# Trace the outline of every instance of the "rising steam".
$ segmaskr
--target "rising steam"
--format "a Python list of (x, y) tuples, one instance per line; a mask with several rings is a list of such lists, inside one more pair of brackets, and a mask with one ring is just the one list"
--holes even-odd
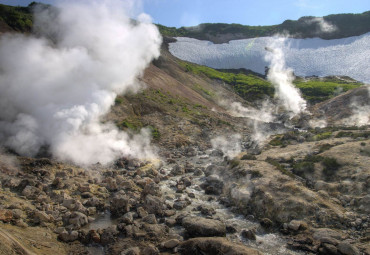
[(123, 156), (127, 156), (144, 158), (153, 156), (148, 132), (144, 131), (139, 135), (131, 136), (118, 130), (112, 123), (101, 123), (101, 117), (108, 112), (118, 94), (130, 91), (136, 91), (141, 87), (136, 79), (143, 71), (153, 58), (159, 57), (160, 51), (161, 37), (155, 26), (151, 24), (147, 15), (143, 14), (138, 17), (138, 22), (133, 22), (129, 17), (121, 1), (66, 1), (57, 4), (57, 10), (45, 9), (36, 14), (35, 26), (39, 37), (20, 35), (5, 35), (0, 38), (0, 143), (23, 155), (34, 156), (44, 146), (48, 146), (50, 151), (57, 159), (73, 161), (78, 164), (90, 164), (98, 162), (105, 164)]
[(314, 17), (306, 21), (307, 25), (308, 24), (316, 23), (318, 27), (317, 32), (320, 33), (331, 33), (337, 31), (337, 27), (324, 19), (323, 17)]
[(241, 151), (241, 147), (240, 143), (241, 139), (241, 135), (239, 134), (234, 134), (227, 137), (221, 136), (211, 139), (211, 144), (214, 149), (216, 149), (221, 150), (224, 154), (230, 158), (232, 158), (238, 155)]
[(292, 69), (286, 67), (284, 54), (283, 49), (285, 42), (285, 37), (275, 37), (270, 46), (265, 49), (269, 52), (265, 56), (266, 61), (270, 62), (270, 68), (267, 77), (270, 82), (274, 85), (275, 89), (275, 95), (281, 104), (286, 110), (290, 112), (292, 117), (306, 110), (306, 102), (301, 96), (299, 91), (293, 84), (294, 77)]

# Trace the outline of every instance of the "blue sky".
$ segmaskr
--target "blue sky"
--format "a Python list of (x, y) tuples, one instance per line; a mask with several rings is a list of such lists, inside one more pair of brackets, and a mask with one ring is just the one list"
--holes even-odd
[[(303, 16), (324, 16), (329, 14), (346, 13), (360, 13), (370, 10), (370, 0), (140, 0), (141, 4), (139, 5), (142, 11), (151, 15), (155, 23), (159, 23), (168, 26), (173, 26), (177, 27), (184, 26), (191, 26), (206, 22), (213, 23), (217, 22), (226, 23), (238, 23), (248, 25), (268, 25), (279, 24), (288, 19), (297, 19)], [(12, 5), (27, 5), (32, 1), (28, 0), (0, 0), (0, 3)], [(41, 2), (52, 3), (56, 0), (39, 0)], [(139, 2), (139, 0), (130, 0), (135, 2)]]

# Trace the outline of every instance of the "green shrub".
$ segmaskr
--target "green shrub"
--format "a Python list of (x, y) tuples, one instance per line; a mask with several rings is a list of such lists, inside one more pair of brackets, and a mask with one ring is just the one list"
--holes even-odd
[(321, 162), (324, 158), (324, 157), (317, 155), (307, 155), (304, 159), (304, 161), (316, 163)]
[(232, 158), (234, 159), (229, 160), (229, 164), (231, 168), (235, 168), (235, 167), (239, 166), (240, 162), (237, 158)]
[(257, 159), (255, 155), (246, 154), (242, 156), (241, 159), (242, 160), (256, 160)]
[(124, 101), (124, 99), (120, 97), (116, 97), (115, 101), (115, 105), (118, 105), (123, 103)]
[(161, 136), (160, 132), (159, 132), (158, 128), (154, 127), (150, 125), (146, 127), (149, 128), (151, 132), (151, 134), (153, 139), (158, 140)]
[(327, 139), (331, 137), (332, 136), (332, 132), (323, 132), (325, 133), (320, 133), (312, 137), (312, 140), (317, 141)]
[(294, 174), (293, 174), (287, 170), (277, 161), (273, 159), (268, 157), (266, 160), (266, 162), (276, 167), (276, 169), (277, 169), (282, 173), (289, 176), (290, 177), (294, 178)]
[(311, 173), (314, 172), (315, 169), (314, 164), (313, 162), (305, 161), (301, 161), (303, 162), (299, 162), (293, 165), (293, 173), (299, 175), (299, 176), (303, 176), (307, 173)]
[(339, 169), (340, 165), (335, 158), (327, 157), (325, 157), (322, 161), (322, 165), (324, 166), (323, 173), (327, 176), (329, 176), (333, 174)]
[(322, 144), (319, 149), (319, 153), (321, 153), (328, 150), (334, 146), (334, 145), (329, 144), (325, 143), (327, 144)]

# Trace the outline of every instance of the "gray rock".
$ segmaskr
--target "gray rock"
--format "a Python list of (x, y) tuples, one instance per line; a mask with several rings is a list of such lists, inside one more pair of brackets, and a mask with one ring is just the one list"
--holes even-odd
[(72, 242), (78, 239), (78, 232), (76, 231), (66, 232), (68, 231), (64, 231), (58, 235), (58, 237), (61, 241), (66, 242)]
[(31, 186), (27, 186), (23, 189), (22, 194), (24, 196), (28, 199), (36, 199), (41, 192), (41, 190), (35, 187)]
[(229, 241), (225, 238), (219, 237), (205, 237), (201, 238), (193, 238), (181, 243), (178, 249), (182, 255), (191, 254), (202, 254), (209, 255), (218, 254), (241, 255), (263, 255), (259, 251), (252, 249), (240, 244), (234, 243)]
[(164, 209), (164, 204), (162, 200), (158, 197), (150, 195), (145, 196), (144, 207), (148, 213), (159, 215), (162, 215), (165, 208)]
[(69, 219), (69, 223), (73, 225), (75, 228), (79, 228), (85, 225), (89, 222), (88, 219), (88, 217), (84, 214), (80, 212), (73, 212), (70, 217)]
[(143, 221), (150, 224), (157, 224), (157, 222), (156, 218), (154, 214), (150, 214), (143, 218)]
[(177, 210), (181, 210), (188, 206), (191, 202), (190, 201), (182, 200), (177, 200), (179, 201), (175, 201), (173, 205), (173, 208)]
[(140, 251), (139, 247), (132, 247), (130, 248), (129, 248), (121, 252), (121, 255), (140, 255)]
[(348, 242), (340, 242), (337, 247), (337, 248), (342, 254), (347, 255), (360, 255), (360, 254), (359, 250)]
[(171, 174), (175, 176), (179, 175), (183, 175), (185, 172), (184, 168), (180, 166), (177, 164), (172, 168), (171, 173)]
[(113, 243), (116, 239), (116, 237), (119, 233), (118, 229), (117, 231), (117, 226), (113, 225), (103, 230), (102, 234), (100, 236), (101, 240), (101, 244), (105, 245), (111, 243)]
[(131, 206), (129, 197), (125, 195), (120, 192), (117, 192), (114, 196), (110, 204), (110, 209), (112, 214), (114, 215), (118, 215), (126, 213), (130, 211)]
[(172, 240), (165, 241), (163, 244), (164, 247), (168, 249), (172, 249), (177, 246), (179, 245), (180, 241), (176, 239), (170, 239)]
[(35, 211), (34, 216), (35, 221), (39, 223), (41, 223), (50, 222), (51, 220), (51, 219), (50, 215), (47, 214), (43, 211)]
[(216, 175), (211, 175), (207, 177), (206, 178), (205, 182), (200, 185), (202, 189), (204, 189), (206, 194), (210, 194), (219, 195), (222, 193), (224, 183), (222, 179), (218, 178), (220, 177)]
[(333, 245), (328, 243), (323, 243), (322, 246), (322, 250), (321, 254), (334, 255), (338, 254), (337, 248)]
[(190, 236), (195, 237), (204, 237), (221, 236), (225, 236), (226, 234), (226, 227), (224, 223), (218, 220), (208, 219), (207, 219), (200, 217), (196, 217), (188, 216), (182, 219), (182, 225)]
[(256, 229), (247, 229), (249, 230), (244, 229), (244, 231), (243, 229), (241, 233), (242, 237), (244, 237), (245, 239), (252, 240), (256, 240)]
[(313, 234), (313, 238), (320, 241), (320, 243), (323, 239), (332, 238), (338, 240), (342, 240), (342, 234), (339, 232), (331, 229), (325, 228), (318, 228), (320, 229), (315, 229)]
[(159, 250), (155, 247), (151, 245), (150, 245), (146, 247), (145, 247), (142, 252), (142, 254), (149, 255), (158, 255), (160, 254)]

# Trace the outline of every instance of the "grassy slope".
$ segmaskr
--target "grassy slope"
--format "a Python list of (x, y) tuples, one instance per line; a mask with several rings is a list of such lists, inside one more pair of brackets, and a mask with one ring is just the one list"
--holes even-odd
[[(294, 37), (305, 38), (319, 37), (325, 39), (330, 39), (341, 38), (359, 35), (370, 32), (370, 11), (359, 14), (340, 14), (330, 15), (323, 17), (325, 21), (329, 22), (337, 27), (338, 29), (331, 33), (324, 33), (320, 32), (317, 23), (307, 22), (309, 20), (314, 17), (303, 17), (298, 20), (285, 20), (282, 24), (270, 26), (251, 26), (236, 24), (212, 23), (205, 23), (195, 27), (186, 27), (177, 28), (158, 25), (160, 30), (163, 35), (175, 37), (181, 36), (190, 37), (202, 40), (210, 40), (216, 42), (213, 37), (218, 35), (233, 34), (235, 39), (261, 37), (264, 36), (270, 36), (274, 34), (287, 32)], [(229, 37), (227, 40), (231, 40)]]
[[(253, 101), (257, 99), (261, 99), (266, 95), (271, 97), (274, 93), (274, 89), (271, 83), (262, 78), (252, 74), (225, 72), (219, 71), (208, 67), (181, 61), (180, 64), (184, 68), (186, 72), (191, 72), (191, 73), (204, 75), (210, 78), (219, 80), (231, 85), (236, 93), (248, 101)], [(363, 84), (349, 79), (343, 79), (332, 77), (327, 77), (325, 78), (314, 78), (306, 80), (298, 78), (293, 82), (300, 90), (304, 98), (313, 104), (329, 99), (338, 94), (360, 86)]]
[(32, 17), (31, 5), (27, 7), (16, 7), (0, 4), (0, 21), (4, 22), (11, 28), (16, 31), (21, 32), (30, 32), (33, 26)]

